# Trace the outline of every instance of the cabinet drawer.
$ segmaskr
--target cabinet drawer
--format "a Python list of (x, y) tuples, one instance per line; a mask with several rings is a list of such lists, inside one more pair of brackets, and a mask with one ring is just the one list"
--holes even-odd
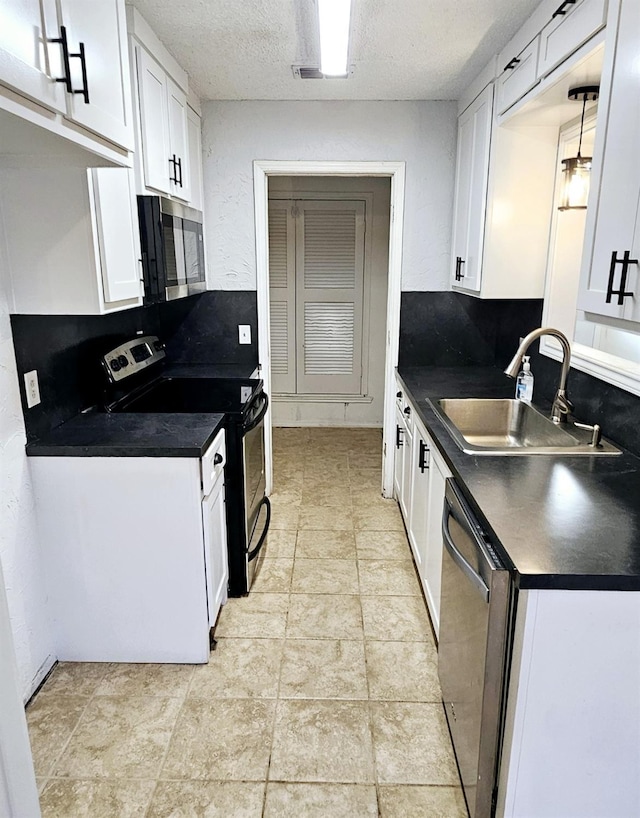
[(606, 21), (607, 0), (579, 0), (574, 5), (564, 0), (558, 7), (551, 20), (542, 31), (540, 39), (540, 47), (537, 76), (541, 78), (549, 73), (576, 50), (603, 26)]
[(201, 471), (203, 492), (204, 496), (207, 496), (223, 473), (224, 467), (226, 461), (225, 438), (225, 431), (221, 430), (216, 436), (213, 442), (205, 452), (202, 457), (201, 464)]
[(538, 80), (537, 64), (540, 41), (539, 34), (528, 46), (506, 63), (503, 72), (497, 80), (497, 114), (502, 114), (535, 85)]

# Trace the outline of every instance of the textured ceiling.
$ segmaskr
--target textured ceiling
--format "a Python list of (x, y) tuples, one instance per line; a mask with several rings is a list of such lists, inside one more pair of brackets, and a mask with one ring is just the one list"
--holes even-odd
[(315, 0), (132, 0), (135, 5), (191, 78), (192, 86), (201, 99), (256, 99), (271, 100), (350, 99), (370, 100), (455, 99), (494, 53), (501, 49), (541, 0), (353, 0), (350, 60), (355, 72), (348, 80), (295, 80), (291, 70), (291, 64), (319, 64)]

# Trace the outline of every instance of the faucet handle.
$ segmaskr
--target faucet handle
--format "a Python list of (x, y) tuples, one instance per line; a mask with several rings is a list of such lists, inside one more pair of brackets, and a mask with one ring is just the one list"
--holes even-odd
[(587, 424), (576, 422), (574, 422), (574, 426), (581, 429), (592, 432), (592, 436), (591, 441), (589, 445), (595, 448), (596, 447), (600, 446), (602, 434), (599, 424)]
[(572, 402), (567, 397), (564, 389), (559, 389), (557, 392), (553, 402), (551, 413), (551, 418), (554, 423), (563, 423), (567, 422), (568, 416), (573, 412), (574, 406)]

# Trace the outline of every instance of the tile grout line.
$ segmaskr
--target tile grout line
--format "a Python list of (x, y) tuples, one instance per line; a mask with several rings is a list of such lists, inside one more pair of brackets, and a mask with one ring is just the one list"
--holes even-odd
[[(111, 663), (106, 663), (102, 676), (96, 683), (92, 694), (89, 696), (85, 706), (79, 716), (75, 726), (71, 732), (67, 740), (62, 747), (61, 751), (55, 758), (48, 771), (47, 780), (47, 785), (53, 780), (58, 778), (54, 774), (54, 770), (59, 761), (61, 760), (78, 728), (88, 708), (96, 696), (97, 689), (104, 679)], [(44, 786), (42, 791), (44, 794)]]
[(148, 815), (161, 779), (164, 767), (168, 756), (171, 743), (178, 721), (185, 707), (191, 686), (195, 673), (195, 667), (193, 665), (191, 677), (182, 697), (182, 701), (177, 711), (175, 719), (169, 735), (165, 749), (159, 764), (157, 774), (155, 778), (155, 784), (148, 803), (144, 813), (144, 818)]

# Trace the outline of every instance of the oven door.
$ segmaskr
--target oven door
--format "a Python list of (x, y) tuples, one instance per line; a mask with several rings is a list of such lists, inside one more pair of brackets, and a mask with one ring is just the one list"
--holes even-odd
[(247, 589), (250, 588), (259, 555), (265, 541), (270, 521), (270, 505), (265, 493), (264, 428), (264, 417), (268, 408), (268, 396), (262, 391), (258, 396), (243, 425), (243, 459), (245, 514), (247, 553)]

